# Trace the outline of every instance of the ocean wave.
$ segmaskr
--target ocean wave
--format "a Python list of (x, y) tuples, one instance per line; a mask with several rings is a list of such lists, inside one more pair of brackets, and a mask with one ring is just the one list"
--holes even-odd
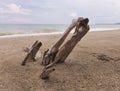
[[(67, 26), (68, 25), (59, 25), (55, 24), (54, 26), (52, 25), (48, 25), (50, 26), (46, 25), (42, 26), (44, 25), (31, 25), (33, 26), (29, 25), (8, 25), (0, 26), (0, 37), (9, 36), (7, 37), (14, 36), (12, 37), (17, 36), (26, 36), (39, 35), (43, 35), (56, 34), (60, 34), (64, 32), (66, 30)], [(90, 31), (103, 31), (116, 30), (120, 30), (120, 25), (90, 25)], [(74, 31), (75, 30), (71, 31), (74, 32)]]
[(54, 32), (50, 33), (39, 33), (27, 34), (16, 34), (6, 35), (0, 36), (0, 38), (4, 38), (15, 37), (21, 37), (34, 36), (47, 35), (52, 35), (59, 34), (63, 34), (63, 32)]
[(105, 31), (116, 30), (120, 30), (120, 28), (91, 28), (90, 31)]

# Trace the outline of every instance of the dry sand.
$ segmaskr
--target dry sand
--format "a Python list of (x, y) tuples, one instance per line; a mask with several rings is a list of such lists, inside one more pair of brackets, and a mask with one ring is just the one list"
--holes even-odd
[(37, 62), (28, 62), (26, 66), (22, 66), (20, 65), (26, 54), (22, 51), (23, 47), (27, 47), (33, 44), (35, 40), (39, 40), (42, 41), (43, 45), (40, 50), (42, 53), (48, 48), (49, 48), (59, 39), (60, 35), (50, 35), (25, 37), (5, 38), (0, 38), (0, 91), (120, 91), (120, 31), (118, 30), (119, 31), (115, 31), (93, 32), (89, 32), (76, 46), (72, 52), (66, 60), (66, 62), (62, 64), (57, 64), (59, 65), (55, 66), (56, 71), (54, 72), (50, 75), (50, 79), (45, 81), (39, 78), (41, 71), (43, 67), (40, 63), (41, 62), (41, 58), (37, 58)]

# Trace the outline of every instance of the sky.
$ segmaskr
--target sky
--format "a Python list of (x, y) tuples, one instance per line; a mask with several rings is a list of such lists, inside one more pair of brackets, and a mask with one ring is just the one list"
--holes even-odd
[(120, 0), (0, 0), (0, 24), (67, 24), (71, 23), (72, 19), (75, 19), (79, 17), (85, 17), (89, 18), (91, 24), (102, 23), (120, 23)]

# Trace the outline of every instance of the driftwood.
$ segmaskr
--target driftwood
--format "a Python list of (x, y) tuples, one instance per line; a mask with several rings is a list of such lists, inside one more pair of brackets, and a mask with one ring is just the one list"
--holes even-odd
[[(50, 68), (54, 66), (54, 64), (59, 63), (61, 63), (65, 61), (65, 60), (71, 52), (72, 50), (75, 46), (82, 38), (88, 31), (89, 29), (88, 21), (89, 22), (88, 18), (79, 18), (73, 22), (72, 23), (68, 28), (63, 35), (55, 44), (51, 49), (44, 52), (43, 61), (42, 59), (42, 64), (46, 66), (45, 67), (42, 72), (40, 76), (41, 79), (47, 79), (49, 78), (49, 74), (54, 71), (53, 69), (55, 68)], [(70, 39), (61, 47), (60, 47), (66, 38), (67, 36), (74, 27), (75, 27), (75, 31)]]
[(39, 49), (42, 45), (42, 43), (37, 40), (36, 42), (35, 40), (35, 42), (32, 46), (31, 48), (26, 48), (26, 50), (23, 50), (27, 52), (27, 54), (21, 65), (25, 65), (27, 61), (27, 60), (31, 60), (35, 61), (36, 60), (35, 57)]
[(75, 21), (73, 21), (71, 25), (68, 27), (63, 35), (53, 46), (49, 51), (49, 49), (45, 51), (43, 57), (42, 61), (42, 65), (46, 66), (47, 65), (53, 62), (55, 57), (56, 57), (57, 52), (58, 52), (60, 47), (68, 35), (71, 31), (76, 25), (77, 22)]
[(49, 78), (49, 74), (53, 72), (54, 71), (56, 70), (53, 68), (51, 68), (47, 70), (45, 69), (43, 69), (43, 71), (40, 76), (41, 79), (48, 79)]
[(88, 32), (89, 28), (87, 25), (88, 21), (87, 17), (86, 19), (82, 20), (84, 21), (78, 22), (78, 24), (76, 26), (75, 32), (74, 33), (70, 39), (62, 46), (56, 56), (55, 61), (56, 62), (60, 62), (60, 63), (65, 61), (65, 60), (71, 52), (75, 46), (87, 32)]

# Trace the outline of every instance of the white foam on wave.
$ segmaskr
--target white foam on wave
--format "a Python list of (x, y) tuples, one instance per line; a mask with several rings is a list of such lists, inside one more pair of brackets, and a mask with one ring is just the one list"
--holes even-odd
[(40, 36), (45, 35), (49, 35), (62, 34), (64, 32), (54, 32), (50, 33), (40, 33), (28, 34), (20, 34), (8, 35), (0, 36), (0, 38), (11, 38), (14, 37), (12, 38), (17, 37), (23, 37), (34, 36), (38, 36), (42, 35)]
[[(0, 38), (8, 38), (21, 37), (25, 37), (32, 36), (36, 36), (49, 35), (62, 34), (65, 32), (63, 31), (59, 32), (55, 32), (47, 33), (39, 33), (25, 34), (20, 34), (6, 35), (0, 36)], [(92, 28), (91, 27), (90, 32), (99, 31), (105, 31), (116, 30), (120, 30), (120, 28)], [(70, 32), (73, 33), (75, 31)]]
[(115, 30), (119, 30), (120, 28), (91, 28), (90, 31), (106, 31)]

